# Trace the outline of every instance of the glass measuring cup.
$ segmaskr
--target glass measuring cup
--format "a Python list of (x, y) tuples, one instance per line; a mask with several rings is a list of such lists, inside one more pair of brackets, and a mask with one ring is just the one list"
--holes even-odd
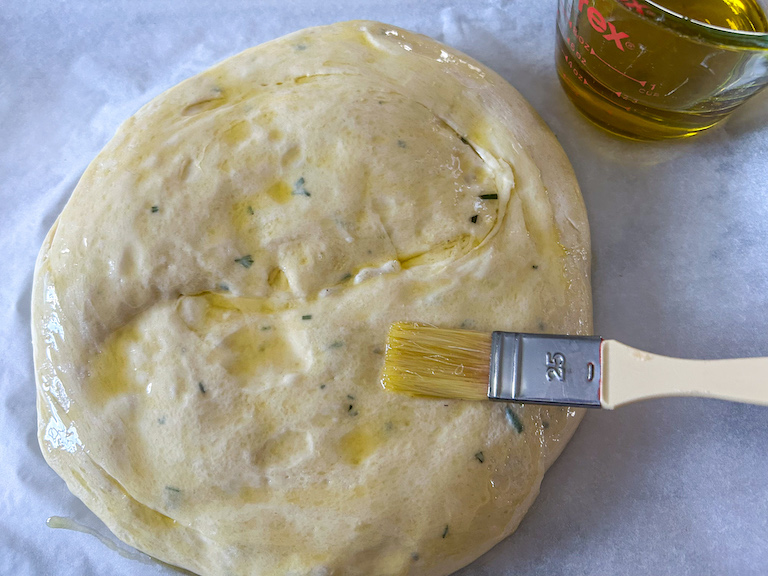
[(663, 5), (647, 0), (558, 0), (556, 63), (559, 79), (568, 96), (589, 119), (613, 133), (637, 139), (659, 139), (691, 136), (721, 121), (744, 101), (768, 85), (768, 21), (765, 14), (766, 0), (659, 0)]

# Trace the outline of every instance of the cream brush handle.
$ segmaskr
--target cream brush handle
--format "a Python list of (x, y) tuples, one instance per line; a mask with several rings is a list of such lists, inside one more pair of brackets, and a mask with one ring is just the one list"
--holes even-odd
[(600, 403), (603, 408), (612, 409), (631, 402), (658, 397), (684, 396), (707, 397), (745, 403), (768, 405), (768, 357), (716, 360), (696, 360), (673, 358), (641, 351), (614, 340), (604, 340), (601, 347), (602, 359), (602, 378), (600, 394)]

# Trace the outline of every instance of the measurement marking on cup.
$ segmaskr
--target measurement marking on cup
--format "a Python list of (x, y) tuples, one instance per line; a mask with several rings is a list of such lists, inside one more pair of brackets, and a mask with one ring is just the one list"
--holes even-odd
[(572, 62), (567, 54), (561, 48), (561, 52), (563, 55), (565, 60), (569, 65), (574, 74), (578, 75), (579, 80), (582, 80), (584, 84), (588, 84), (588, 82), (586, 78), (580, 74), (578, 72), (574, 67)]
[(624, 76), (629, 79), (634, 81), (638, 83), (645, 88), (647, 81), (641, 81), (630, 76), (619, 70), (600, 57), (594, 50), (593, 48), (590, 48), (591, 52), (590, 53), (606, 65), (618, 73)]
[[(616, 95), (621, 98), (626, 100), (630, 100), (625, 94), (623, 97), (621, 92), (615, 92)], [(620, 107), (628, 111), (631, 111), (631, 107), (627, 107), (619, 105), (618, 103), (614, 103), (615, 105)], [(638, 103), (634, 100), (632, 100), (634, 103)]]
[[(568, 64), (571, 70), (578, 78), (581, 82), (582, 80), (585, 85), (589, 85), (587, 78), (582, 75), (574, 66), (572, 59), (567, 55), (565, 51), (561, 48), (560, 50), (565, 60)], [(614, 102), (614, 105), (619, 107), (629, 112), (631, 111), (631, 107), (626, 107)], [(631, 102), (637, 103), (636, 100), (626, 97), (624, 98), (633, 101)], [(616, 92), (617, 96), (621, 97), (621, 92)]]
[(638, 101), (627, 94), (619, 91), (616, 91), (615, 93), (617, 97), (618, 97), (626, 101), (637, 105)]

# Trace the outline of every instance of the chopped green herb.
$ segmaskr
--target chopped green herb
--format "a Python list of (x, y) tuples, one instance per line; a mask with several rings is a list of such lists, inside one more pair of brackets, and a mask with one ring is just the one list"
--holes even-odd
[(296, 49), (300, 51), (302, 51), (306, 50), (307, 46), (303, 44), (298, 44), (297, 46), (296, 44)]
[(166, 417), (164, 416), (160, 418), (157, 421), (159, 425), (164, 425), (166, 421)]
[(337, 349), (343, 346), (345, 344), (341, 341), (335, 341), (328, 347), (331, 349)]
[(351, 412), (353, 408), (353, 405), (351, 404), (349, 404), (348, 408), (348, 412)]
[(477, 223), (478, 217), (477, 213), (470, 218), (470, 221), (473, 223)]
[(348, 399), (353, 400), (356, 398), (352, 395), (348, 394), (347, 397)]
[(154, 204), (151, 208), (151, 212), (153, 213), (157, 213), (159, 210), (159, 206), (155, 205)]
[(265, 326), (261, 326), (260, 329), (262, 331), (267, 331), (272, 329), (272, 327), (271, 325), (267, 325)]
[(480, 199), (489, 200), (498, 199), (498, 194), (496, 193), (492, 193), (488, 194), (483, 194), (479, 196)]
[(450, 526), (446, 525), (443, 532), (442, 537), (444, 540), (447, 536), (449, 531), (449, 527)]
[(255, 214), (254, 210), (252, 206), (248, 206), (247, 209), (247, 211), (249, 215), (253, 215)]
[(532, 269), (536, 270), (540, 267), (537, 265), (532, 265)]
[(320, 389), (324, 389), (326, 388), (326, 384), (321, 384), (320, 387)]
[(485, 459), (484, 455), (482, 451), (478, 451), (474, 456), (480, 463), (483, 463)]
[(182, 491), (178, 488), (171, 486), (165, 486), (165, 492), (166, 500), (169, 505), (173, 507), (178, 507), (181, 499), (181, 495)]
[(522, 433), (523, 429), (523, 425), (519, 418), (515, 413), (510, 407), (506, 407), (505, 413), (508, 421), (511, 426), (513, 426), (517, 433)]
[(538, 324), (538, 328), (540, 331), (544, 331), (546, 330), (546, 326), (544, 322), (542, 321), (541, 320)]
[(463, 136), (460, 136), (460, 138), (461, 142), (465, 144), (465, 145), (469, 145), (469, 143), (467, 139)]
[(198, 386), (200, 391), (202, 394), (206, 394), (206, 390), (204, 386), (203, 382), (198, 382)]
[(229, 291), (229, 286), (226, 284), (219, 284), (217, 287), (218, 290), (225, 291)]
[(381, 348), (375, 347), (377, 348), (373, 348), (372, 352), (375, 354), (379, 355), (383, 355), (384, 353), (384, 352)]
[(549, 425), (549, 421), (545, 420), (542, 420), (542, 428), (544, 429), (548, 429), (550, 424)]
[(340, 280), (340, 282), (344, 282), (352, 278), (352, 274), (350, 273), (346, 273)]
[(414, 561), (418, 561), (420, 559), (420, 555), (416, 552), (413, 552), (411, 555), (411, 559)]
[(243, 256), (240, 258), (234, 260), (234, 262), (241, 264), (243, 267), (247, 269), (251, 267), (254, 262), (253, 257), (250, 254)]
[(398, 147), (405, 149), (407, 146), (406, 142), (402, 140), (398, 140), (397, 143)]
[(305, 185), (305, 181), (304, 177), (300, 177), (296, 182), (292, 191), (292, 195), (297, 195), (310, 197), (311, 196), (310, 192), (306, 190)]
[(312, 319), (312, 315), (310, 314), (306, 315), (304, 315), (300, 318), (303, 320), (310, 320)]

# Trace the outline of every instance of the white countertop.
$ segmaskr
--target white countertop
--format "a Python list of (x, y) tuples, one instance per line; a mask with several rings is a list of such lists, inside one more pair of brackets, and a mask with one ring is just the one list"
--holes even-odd
[[(43, 459), (37, 443), (34, 385), (29, 326), (29, 299), (35, 257), (45, 235), (86, 167), (123, 121), (159, 92), (243, 49), (303, 27), (356, 18), (377, 19), (430, 35), (480, 60), (509, 80), (534, 106), (557, 135), (571, 159), (585, 197), (592, 229), (595, 331), (651, 352), (699, 358), (768, 355), (768, 92), (752, 100), (725, 125), (688, 141), (648, 144), (623, 141), (600, 132), (580, 116), (559, 87), (554, 68), (555, 1), (393, 2), (190, 1), (120, 0), (108, 3), (27, 1), (0, 4), (0, 244), (2, 358), (0, 380), (0, 574), (109, 575), (175, 574), (168, 568), (124, 558), (87, 534), (46, 528), (47, 516), (66, 516), (111, 537), (105, 527), (72, 495)], [(461, 576), (500, 575), (764, 575), (768, 567), (768, 408), (697, 399), (654, 400), (609, 412), (589, 412), (570, 445), (545, 478), (541, 494), (516, 534), (461, 572)]]

